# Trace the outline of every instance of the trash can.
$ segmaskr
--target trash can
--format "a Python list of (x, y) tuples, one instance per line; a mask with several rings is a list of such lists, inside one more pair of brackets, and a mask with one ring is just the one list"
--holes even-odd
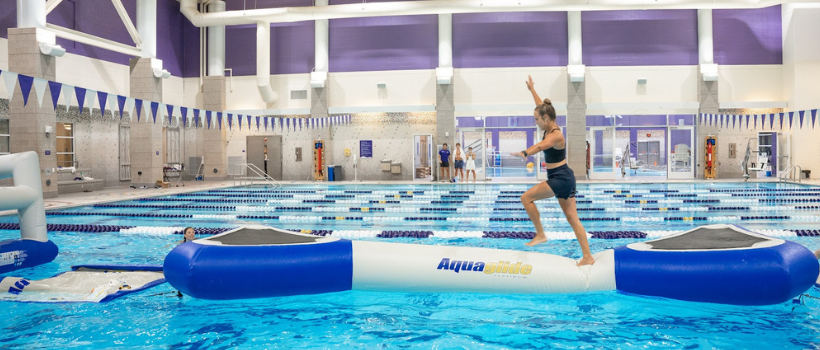
[(334, 181), (334, 166), (330, 165), (328, 165), (327, 168), (327, 181)]
[(333, 168), (334, 180), (332, 181), (343, 181), (343, 175), (342, 166), (340, 165), (334, 165)]
[(809, 179), (810, 177), (811, 170), (802, 170), (802, 178), (805, 179)]

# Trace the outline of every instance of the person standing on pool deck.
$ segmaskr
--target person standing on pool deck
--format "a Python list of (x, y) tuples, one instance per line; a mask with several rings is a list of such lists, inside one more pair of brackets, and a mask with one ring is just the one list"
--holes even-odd
[(576, 181), (573, 171), (567, 166), (566, 155), (566, 141), (560, 129), (557, 125), (555, 111), (549, 99), (541, 100), (534, 88), (534, 83), (530, 75), (526, 84), (534, 99), (536, 106), (534, 113), (534, 117), (538, 126), (545, 131), (541, 141), (525, 150), (511, 155), (526, 158), (543, 150), (545, 158), (548, 180), (532, 187), (521, 196), (521, 201), (536, 230), (535, 237), (525, 245), (533, 246), (547, 241), (540, 219), (540, 214), (534, 201), (556, 196), (569, 224), (573, 229), (582, 251), (583, 256), (577, 265), (592, 265), (595, 261), (591, 254), (585, 230), (577, 214), (575, 194), (576, 190)]
[(473, 151), (472, 147), (468, 147), (468, 150), (466, 154), (466, 166), (465, 168), (467, 173), (466, 178), (468, 183), (469, 181), (469, 177), (471, 172), (472, 172), (474, 180), (473, 179), (474, 184), (476, 180), (476, 175), (475, 168), (476, 170), (475, 160), (476, 156), (474, 152)]
[(460, 143), (457, 143), (455, 148), (454, 159), (454, 166), (455, 170), (454, 173), (454, 177), (458, 177), (460, 182), (464, 182), (464, 154)]
[[(447, 143), (444, 143), (442, 148), (439, 152), (440, 170), (440, 181), (450, 181), (450, 171), (449, 167), (450, 159), (450, 153)], [(447, 176), (444, 175), (446, 169)]]

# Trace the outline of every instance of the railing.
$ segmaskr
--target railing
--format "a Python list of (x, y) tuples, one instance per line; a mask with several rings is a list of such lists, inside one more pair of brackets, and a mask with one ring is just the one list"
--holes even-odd
[(791, 165), (783, 171), (778, 174), (778, 182), (782, 183), (787, 181), (790, 176), (793, 181), (795, 177), (794, 175), (794, 171), (797, 170), (796, 177), (798, 182), (802, 182), (802, 168), (798, 165)]
[(281, 185), (274, 179), (268, 175), (257, 166), (254, 164), (248, 163), (244, 163), (240, 165), (245, 167), (252, 173), (257, 176), (250, 176), (234, 177), (234, 184), (236, 184), (236, 180), (240, 180), (240, 185), (244, 185), (246, 183), (243, 181), (248, 180), (252, 184), (254, 180), (262, 180), (273, 187), (281, 187)]

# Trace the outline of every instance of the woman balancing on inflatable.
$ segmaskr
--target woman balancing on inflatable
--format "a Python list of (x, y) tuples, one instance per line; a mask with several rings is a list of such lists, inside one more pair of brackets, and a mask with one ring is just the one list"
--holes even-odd
[(567, 166), (566, 155), (566, 141), (556, 122), (556, 114), (550, 100), (545, 98), (543, 102), (534, 89), (534, 85), (531, 75), (526, 83), (537, 105), (534, 112), (534, 117), (538, 126), (545, 131), (541, 141), (527, 149), (517, 153), (512, 153), (513, 156), (521, 156), (526, 160), (528, 156), (544, 151), (548, 179), (546, 182), (535, 185), (521, 196), (521, 201), (536, 230), (535, 237), (525, 245), (533, 246), (547, 241), (540, 219), (540, 214), (534, 201), (555, 196), (575, 234), (582, 250), (583, 256), (577, 265), (589, 265), (595, 262), (591, 254), (584, 227), (581, 223), (577, 213), (575, 196), (576, 190), (576, 183), (573, 171)]

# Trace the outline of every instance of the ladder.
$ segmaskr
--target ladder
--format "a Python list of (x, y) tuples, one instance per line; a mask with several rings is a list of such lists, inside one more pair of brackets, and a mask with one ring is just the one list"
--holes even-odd
[(798, 182), (802, 182), (802, 168), (798, 165), (791, 165), (783, 171), (778, 174), (778, 182), (783, 183), (787, 182), (790, 177), (794, 181), (794, 173), (797, 169), (796, 177)]

